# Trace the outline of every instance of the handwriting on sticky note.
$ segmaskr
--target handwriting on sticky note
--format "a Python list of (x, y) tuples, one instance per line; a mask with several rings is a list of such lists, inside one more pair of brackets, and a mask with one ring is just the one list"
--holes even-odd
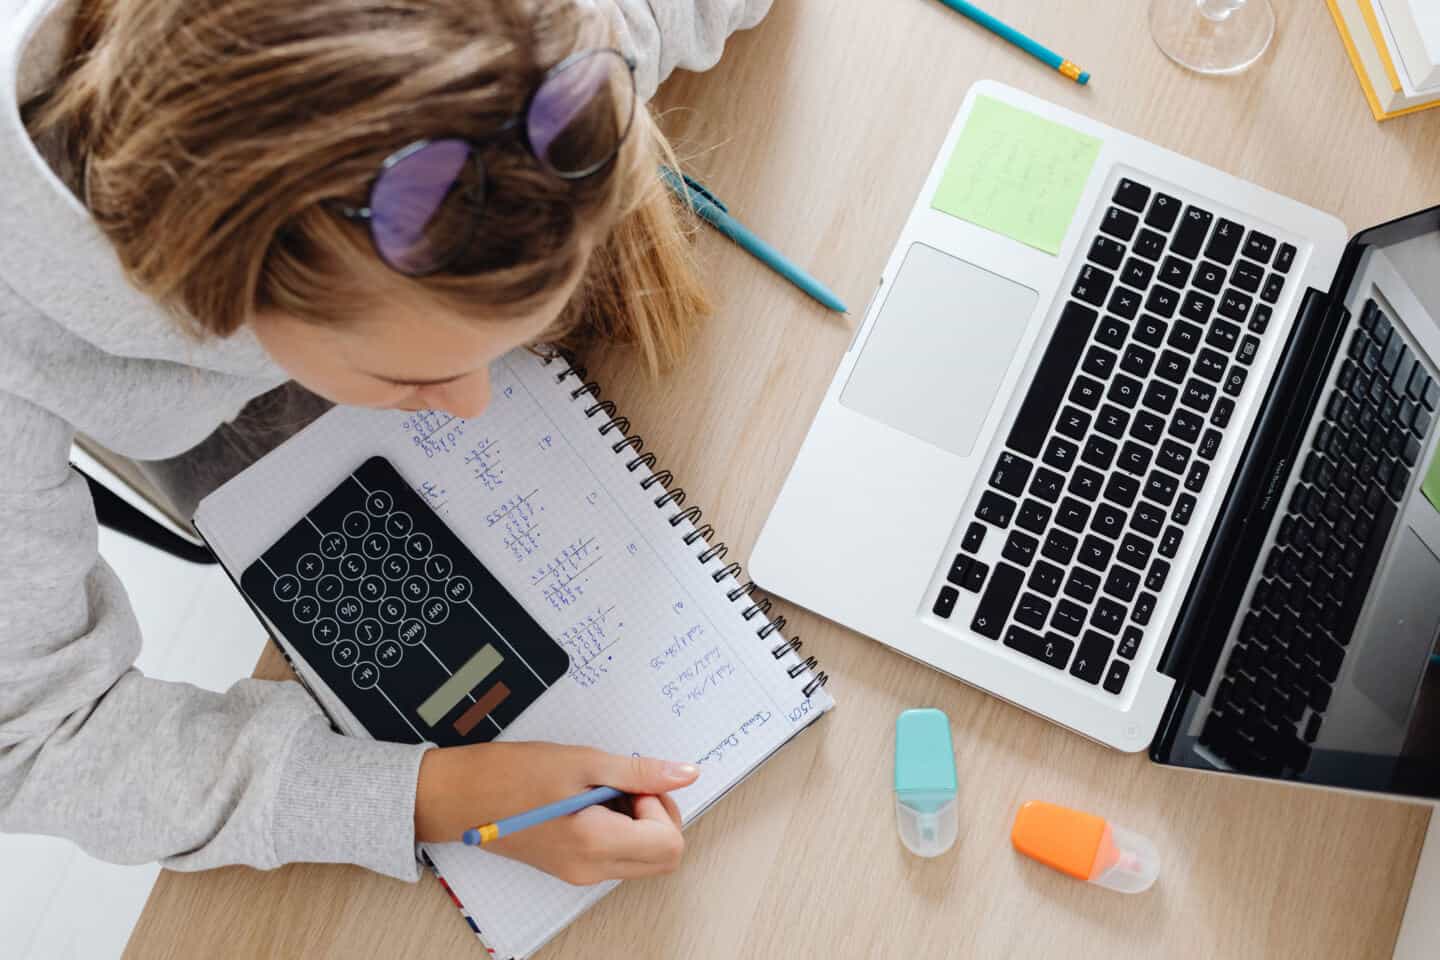
[(978, 96), (952, 153), (932, 201), (932, 208), (997, 232), (1053, 255), (1058, 253), (1100, 149), (1101, 140), (992, 98)]

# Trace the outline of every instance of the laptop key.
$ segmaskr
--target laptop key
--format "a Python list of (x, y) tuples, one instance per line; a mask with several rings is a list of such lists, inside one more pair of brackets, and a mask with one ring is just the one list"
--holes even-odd
[(1223, 384), (1222, 388), (1225, 393), (1232, 396), (1238, 396), (1243, 389), (1247, 374), (1245, 367), (1237, 365), (1230, 367)]
[(1144, 211), (1151, 194), (1151, 188), (1127, 178), (1121, 178), (1118, 183), (1113, 198), (1114, 202), (1137, 213)]
[(1156, 597), (1149, 593), (1142, 591), (1136, 599), (1131, 612), (1131, 619), (1136, 623), (1142, 626), (1147, 625), (1154, 611), (1156, 603)]
[(1264, 334), (1272, 315), (1272, 307), (1262, 303), (1254, 306), (1249, 325), (1249, 329), (1256, 334)]
[[(1033, 498), (1027, 498), (1021, 504), (1015, 520), (1017, 526), (1037, 535), (1043, 535), (1051, 516), (1051, 509)], [(979, 528), (983, 541), (984, 526), (977, 523), (972, 523), (971, 528)], [(969, 542), (969, 531), (965, 543)], [(963, 544), (961, 548), (971, 549)], [(978, 550), (979, 540), (974, 549)]]
[(1080, 441), (1087, 435), (1091, 421), (1090, 415), (1075, 407), (1067, 405), (1062, 410), (1055, 428), (1058, 433), (1073, 440)]
[(1145, 217), (1146, 224), (1164, 232), (1169, 232), (1180, 214), (1181, 204), (1179, 200), (1163, 193), (1157, 193), (1150, 204), (1148, 212)]
[(1215, 299), (1193, 290), (1186, 294), (1180, 310), (1181, 315), (1198, 324), (1204, 324), (1209, 321), (1215, 305)]
[(1099, 496), (1103, 482), (1103, 475), (1085, 466), (1077, 466), (1067, 486), (1069, 492), (1088, 501), (1092, 502)]
[(1173, 317), (1179, 305), (1179, 293), (1163, 285), (1158, 284), (1150, 288), (1145, 301), (1145, 308), (1166, 318)]
[(1103, 306), (1115, 276), (1107, 271), (1094, 265), (1087, 263), (1081, 267), (1072, 291), (1075, 298), (1095, 306)]
[(1112, 567), (1106, 577), (1104, 587), (1105, 593), (1115, 597), (1124, 602), (1129, 602), (1134, 596), (1138, 588), (1140, 579), (1138, 574), (1119, 565)]
[(1002, 550), (1002, 557), (1022, 567), (1030, 565), (1039, 546), (1038, 540), (1026, 533), (1017, 530), (1011, 532)]
[(1051, 622), (1052, 626), (1071, 636), (1077, 636), (1083, 628), (1086, 611), (1084, 607), (1065, 599), (1060, 599), (1057, 604)]
[(972, 630), (993, 640), (998, 640), (1004, 625), (1010, 614), (1023, 581), (1023, 573), (1018, 569), (1003, 562), (997, 563), (988, 587), (982, 596), (971, 624)]
[(1153, 380), (1146, 386), (1143, 404), (1147, 407), (1162, 414), (1169, 413), (1173, 407), (1178, 394), (1177, 387), (1157, 380)]
[(1093, 630), (1086, 630), (1070, 668), (1071, 674), (1091, 684), (1098, 684), (1110, 655), (1114, 642), (1109, 638)]
[(942, 618), (949, 618), (959, 597), (959, 592), (952, 586), (943, 586), (940, 591), (932, 608), (934, 614)]
[(1159, 542), (1157, 549), (1161, 556), (1173, 560), (1177, 553), (1184, 532), (1179, 527), (1169, 526)]
[(1189, 367), (1189, 360), (1175, 350), (1167, 349), (1160, 354), (1160, 361), (1156, 371), (1158, 376), (1174, 384), (1180, 384), (1184, 379)]
[(1232, 288), (1227, 288), (1221, 296), (1218, 309), (1221, 314), (1239, 323), (1244, 323), (1253, 301), (1249, 296)]
[(1230, 275), (1230, 282), (1241, 289), (1251, 293), (1257, 292), (1263, 282), (1265, 272), (1262, 267), (1246, 259), (1240, 259), (1235, 265)]
[(1221, 433), (1214, 429), (1206, 429), (1202, 436), (1196, 450), (1197, 456), (1205, 460), (1213, 460), (1217, 453), (1222, 439)]
[(1045, 467), (1040, 467), (1036, 471), (1030, 487), (1030, 494), (1052, 504), (1058, 500), (1064, 488), (1064, 477)]
[(1073, 464), (1080, 450), (1076, 445), (1057, 436), (1050, 439), (1042, 458), (1043, 462), (1058, 471), (1067, 471)]
[(1143, 572), (1149, 562), (1154, 547), (1150, 540), (1127, 533), (1122, 540), (1116, 555), (1119, 562), (1133, 567), (1137, 570)]
[(1110, 235), (1127, 241), (1133, 236), (1139, 221), (1137, 215), (1117, 207), (1109, 207), (1101, 223), (1100, 229)]
[(1211, 326), (1206, 337), (1206, 343), (1226, 353), (1233, 351), (1237, 344), (1242, 332), (1242, 327), (1223, 320), (1216, 320)]
[(1246, 239), (1243, 251), (1244, 255), (1258, 261), (1262, 264), (1268, 264), (1276, 243), (1275, 239), (1257, 230), (1252, 230)]
[(1202, 349), (1197, 358), (1195, 369), (1196, 373), (1212, 382), (1219, 383), (1224, 376), (1226, 361), (1225, 356), (1208, 347)]
[(1058, 529), (1051, 529), (1047, 535), (1042, 550), (1042, 555), (1057, 564), (1068, 565), (1073, 557), (1078, 540), (1070, 534)]
[(1282, 273), (1288, 273), (1292, 265), (1297, 252), (1295, 247), (1288, 243), (1280, 244), (1279, 250), (1274, 265), (1275, 269)]
[(1032, 470), (1032, 463), (1008, 451), (1000, 453), (989, 482), (991, 486), (1013, 497), (1019, 497), (1023, 492)]
[(1241, 341), (1239, 350), (1235, 358), (1242, 364), (1248, 365), (1252, 363), (1258, 353), (1259, 346), (1259, 342), (1258, 338), (1252, 335), (1246, 335)]
[(1032, 593), (1026, 592), (1021, 595), (1015, 609), (1015, 619), (1020, 622), (1037, 630), (1042, 629), (1050, 614), (1051, 606), (1050, 602)]
[[(978, 552), (983, 544), (987, 527), (978, 521), (972, 521), (968, 526), (962, 542), (962, 550), (972, 553)], [(1024, 509), (1022, 506), (1022, 514)]]
[(1132, 256), (1125, 263), (1119, 278), (1121, 282), (1142, 290), (1146, 289), (1153, 278), (1156, 269), (1153, 264)]
[(1170, 570), (1170, 565), (1162, 559), (1156, 558), (1151, 565), (1150, 570), (1146, 577), (1144, 582), (1147, 589), (1157, 593), (1162, 590)]
[(1064, 575), (1063, 570), (1056, 566), (1042, 559), (1037, 561), (1031, 572), (1027, 582), (1028, 588), (1050, 597), (1054, 597), (1059, 592)]
[(1157, 465), (1175, 474), (1183, 474), (1189, 461), (1190, 451), (1187, 447), (1167, 438), (1162, 443), (1155, 461)]
[(1150, 464), (1152, 453), (1149, 448), (1131, 441), (1127, 441), (1122, 448), (1118, 463), (1118, 466), (1122, 469), (1141, 476)]
[(1186, 476), (1184, 484), (1185, 489), (1194, 493), (1198, 493), (1202, 490), (1209, 471), (1209, 465), (1201, 461), (1195, 461)]
[(1136, 626), (1127, 626), (1123, 633), (1116, 651), (1119, 656), (1128, 660), (1133, 660), (1143, 638), (1143, 632)]
[(1164, 508), (1143, 499), (1134, 509), (1130, 523), (1131, 527), (1143, 534), (1152, 538), (1160, 536), (1165, 520), (1165, 512)]
[(1113, 441), (1098, 435), (1092, 435), (1086, 443), (1082, 455), (1082, 461), (1100, 470), (1107, 470), (1113, 461), (1117, 450), (1117, 444)]
[(1101, 585), (1101, 579), (1099, 575), (1079, 567), (1072, 569), (1066, 581), (1064, 591), (1066, 595), (1083, 604), (1088, 604), (1093, 601)]
[(976, 509), (976, 517), (1000, 528), (1008, 527), (1016, 505), (1014, 501), (992, 490), (986, 490), (982, 495)]
[(1081, 544), (1078, 558), (1078, 562), (1086, 565), (1097, 571), (1104, 573), (1112, 556), (1113, 548), (1109, 542), (1100, 537), (1092, 535), (1086, 535)]
[(1005, 645), (1057, 669), (1064, 669), (1074, 645), (1072, 641), (1054, 632), (1049, 632), (1043, 637), (1019, 627), (1012, 627), (1007, 630), (1004, 641)]
[(1124, 624), (1126, 610), (1123, 606), (1106, 597), (1101, 597), (1097, 602), (1095, 607), (1091, 614), (1090, 623), (1099, 629), (1113, 636), (1118, 635)]
[(1133, 245), (1134, 252), (1152, 261), (1158, 262), (1165, 250), (1165, 236), (1149, 228), (1142, 228)]
[(1077, 533), (1083, 532), (1090, 515), (1090, 509), (1087, 505), (1072, 497), (1066, 496), (1059, 505), (1055, 522), (1060, 526)]
[(1060, 404), (1066, 388), (1085, 348), (1098, 316), (1095, 311), (1070, 301), (1064, 308), (1009, 434), (1008, 446), (1022, 454), (1032, 457), (1038, 456)]
[(1133, 478), (1117, 472), (1111, 474), (1106, 484), (1104, 495), (1105, 499), (1127, 508), (1134, 503), (1139, 491), (1139, 482)]
[(948, 572), (946, 579), (957, 586), (963, 586), (973, 559), (962, 553), (956, 555)]
[(1164, 431), (1165, 421), (1154, 413), (1148, 410), (1140, 410), (1136, 414), (1130, 435), (1139, 441), (1153, 446), (1159, 442)]
[(1177, 321), (1172, 330), (1166, 344), (1192, 355), (1200, 344), (1204, 332), (1201, 326), (1183, 321)]
[(1161, 267), (1160, 276), (1161, 281), (1177, 289), (1183, 289), (1186, 285), (1193, 267), (1190, 262), (1171, 255), (1167, 255)]
[(1125, 254), (1125, 245), (1107, 236), (1097, 235), (1091, 245), (1088, 257), (1091, 261), (1113, 270), (1119, 269)]
[(1117, 695), (1122, 692), (1128, 674), (1129, 666), (1123, 660), (1117, 660), (1111, 663), (1103, 681), (1103, 688), (1106, 692)]
[(1211, 294), (1219, 294), (1224, 285), (1226, 278), (1226, 273), (1224, 268), (1208, 261), (1203, 261), (1199, 267), (1194, 278), (1194, 283), (1196, 287)]
[(1182, 525), (1188, 524), (1196, 505), (1196, 498), (1188, 494), (1181, 494), (1178, 498), (1172, 511), (1171, 518), (1173, 522)]
[(1244, 230), (1242, 225), (1221, 217), (1205, 249), (1205, 256), (1226, 264), (1231, 262), (1239, 246)]
[(1265, 302), (1271, 304), (1275, 303), (1283, 291), (1285, 277), (1276, 273), (1270, 273), (1260, 294), (1260, 298)]
[(1145, 313), (1137, 323), (1135, 329), (1135, 339), (1141, 343), (1154, 347), (1159, 347), (1163, 342), (1167, 329), (1167, 325), (1157, 317)]
[(1192, 205), (1187, 205), (1180, 219), (1180, 225), (1171, 241), (1171, 249), (1180, 256), (1193, 259), (1199, 254), (1213, 217), (1210, 212)]

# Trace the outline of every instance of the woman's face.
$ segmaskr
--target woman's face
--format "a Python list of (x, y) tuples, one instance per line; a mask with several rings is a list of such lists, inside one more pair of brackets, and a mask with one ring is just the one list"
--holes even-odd
[(564, 308), (578, 282), (579, 276), (554, 293), (531, 314), (521, 319), (488, 322), (441, 312), (423, 313), (393, 304), (378, 304), (350, 324), (330, 325), (308, 322), (280, 312), (265, 312), (254, 317), (253, 328), (264, 349), (292, 377), (309, 390), (337, 404), (408, 410), (434, 408), (465, 419), (480, 415), (490, 401), (489, 365), (514, 348), (538, 341)]

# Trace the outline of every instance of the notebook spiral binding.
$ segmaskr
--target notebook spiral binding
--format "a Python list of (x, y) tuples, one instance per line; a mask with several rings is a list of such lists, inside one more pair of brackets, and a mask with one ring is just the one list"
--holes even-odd
[[(689, 521), (695, 528), (682, 538), (687, 546), (704, 545), (694, 556), (702, 565), (725, 557), (729, 550), (725, 543), (710, 543), (715, 531), (711, 524), (702, 522), (702, 510), (696, 505), (685, 506), (686, 495), (683, 488), (670, 486), (675, 478), (669, 470), (656, 470), (657, 458), (653, 452), (643, 452), (643, 438), (630, 432), (630, 420), (617, 414), (614, 401), (601, 400), (599, 383), (586, 380), (586, 369), (564, 354), (551, 352), (541, 358), (546, 367), (557, 361), (565, 365), (555, 376), (556, 383), (562, 384), (572, 377), (579, 383), (570, 393), (571, 400), (577, 402), (588, 396), (592, 402), (584, 411), (586, 418), (605, 417), (597, 429), (601, 436), (617, 435), (610, 448), (617, 455), (630, 455), (624, 466), (632, 473), (644, 466), (654, 471), (639, 484), (646, 491), (658, 484), (662, 491), (652, 500), (657, 509), (677, 508), (667, 519), (672, 528)], [(763, 619), (755, 634), (764, 640), (778, 633), (780, 642), (770, 650), (777, 661), (793, 651), (798, 656), (803, 644), (798, 635), (786, 639), (782, 634), (787, 622), (783, 615), (770, 616), (772, 601), (768, 598), (755, 598), (756, 584), (750, 580), (741, 581), (742, 566), (733, 560), (711, 575), (718, 585), (732, 578), (736, 585), (725, 593), (730, 602), (750, 601), (740, 614), (748, 621), (760, 615)], [(801, 692), (808, 697), (828, 682), (828, 674), (819, 670), (816, 656), (807, 656), (786, 669), (792, 679), (810, 674)]]

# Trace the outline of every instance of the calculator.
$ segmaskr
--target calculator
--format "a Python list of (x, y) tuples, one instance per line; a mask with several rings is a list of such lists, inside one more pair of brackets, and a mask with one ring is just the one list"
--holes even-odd
[(372, 736), (382, 740), (451, 746), (492, 740), (569, 670), (569, 656), (534, 620), (383, 457), (368, 458), (243, 572), (240, 588)]

